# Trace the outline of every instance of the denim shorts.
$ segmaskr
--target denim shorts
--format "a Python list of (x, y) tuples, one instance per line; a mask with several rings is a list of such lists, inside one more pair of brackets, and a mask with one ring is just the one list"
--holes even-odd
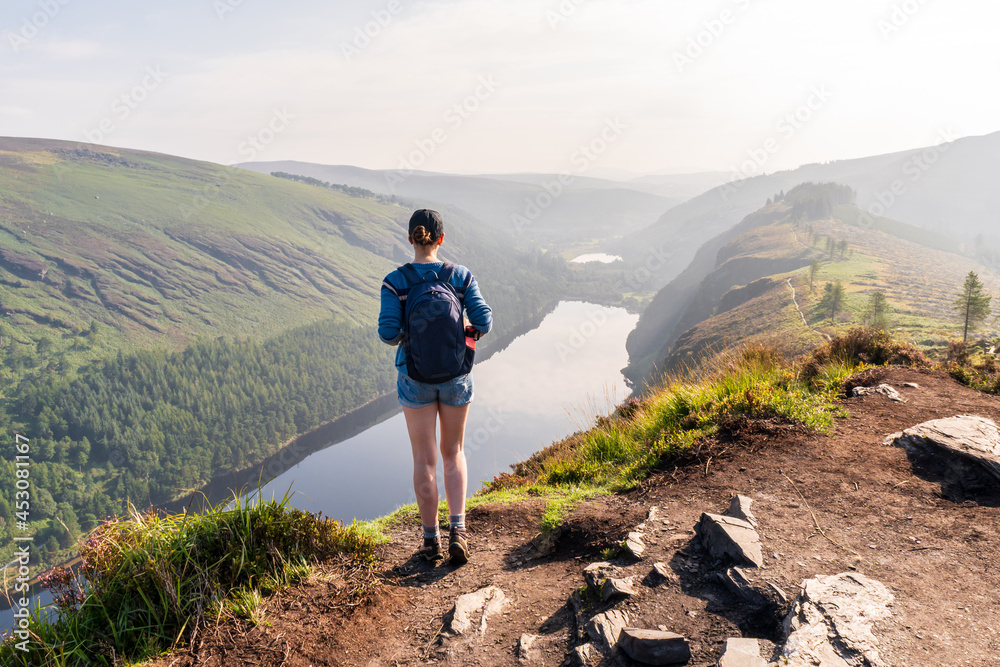
[(402, 406), (410, 408), (420, 408), (438, 402), (448, 406), (459, 407), (469, 404), (473, 398), (473, 381), (471, 373), (459, 376), (449, 381), (439, 384), (430, 384), (417, 381), (400, 371), (397, 381), (397, 389), (399, 401)]

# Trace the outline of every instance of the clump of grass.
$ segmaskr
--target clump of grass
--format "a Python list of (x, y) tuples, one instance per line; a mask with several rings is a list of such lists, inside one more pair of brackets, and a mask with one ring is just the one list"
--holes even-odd
[(887, 332), (877, 329), (859, 327), (833, 339), (827, 344), (815, 350), (806, 360), (802, 369), (802, 377), (809, 381), (817, 380), (821, 384), (842, 373), (830, 372), (839, 369), (844, 369), (848, 371), (861, 365), (899, 365), (919, 367), (925, 367), (930, 365), (929, 361), (921, 351), (911, 344), (897, 341)]
[(36, 615), (29, 624), (28, 652), (16, 649), (17, 636), (0, 645), (0, 663), (7, 665), (117, 665), (123, 659), (140, 660), (192, 639), (207, 619), (232, 615), (261, 623), (262, 596), (308, 576), (312, 562), (340, 557), (368, 567), (375, 562), (374, 539), (354, 526), (342, 527), (338, 522), (288, 507), (287, 497), (279, 501), (237, 501), (230, 507), (220, 505), (203, 514), (166, 515), (134, 512), (129, 519), (109, 519), (89, 535), (80, 551), (82, 563), (75, 573), (64, 570), (52, 572), (47, 583), (60, 612), (53, 620)]
[(742, 419), (766, 419), (799, 424), (814, 431), (827, 432), (832, 429), (835, 409), (827, 392), (817, 391), (799, 378), (794, 365), (786, 359), (775, 346), (754, 343), (718, 356), (709, 365), (680, 377), (672, 378), (665, 387), (640, 402), (631, 404), (581, 436), (572, 450), (543, 461), (539, 465), (539, 482), (551, 485), (588, 485), (615, 490), (629, 487), (644, 478), (662, 458), (688, 449), (701, 439)]
[(995, 354), (996, 344), (984, 341), (971, 345), (958, 341), (950, 341), (943, 361), (941, 365), (950, 375), (963, 384), (983, 392), (995, 395), (1000, 395), (1000, 365)]

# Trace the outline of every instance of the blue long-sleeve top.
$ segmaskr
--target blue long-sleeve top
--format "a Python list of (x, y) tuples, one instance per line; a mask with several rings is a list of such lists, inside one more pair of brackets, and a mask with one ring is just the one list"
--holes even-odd
[[(381, 305), (378, 323), (378, 333), (381, 340), (390, 345), (398, 345), (395, 363), (400, 372), (405, 372), (405, 352), (401, 344), (404, 311), (401, 297), (408, 291), (409, 283), (398, 269), (388, 274), (383, 281), (380, 299)], [(492, 327), (492, 310), (482, 297), (478, 284), (467, 268), (458, 264), (449, 281), (454, 286), (461, 292), (467, 281), (471, 278), (469, 286), (465, 289), (463, 303), (465, 314), (471, 325), (482, 334), (488, 333)], [(414, 268), (423, 275), (427, 271), (439, 272), (443, 268), (444, 262), (413, 263)]]

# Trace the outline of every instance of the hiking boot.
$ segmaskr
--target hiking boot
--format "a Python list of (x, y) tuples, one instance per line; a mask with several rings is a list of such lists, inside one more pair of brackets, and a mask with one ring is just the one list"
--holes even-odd
[(467, 540), (467, 531), (462, 528), (456, 528), (452, 527), (450, 531), (449, 544), (449, 553), (451, 562), (458, 564), (463, 564), (467, 562), (469, 550)]
[(444, 559), (441, 550), (441, 544), (439, 536), (430, 538), (424, 537), (422, 546), (417, 551), (418, 556), (429, 562), (433, 562)]

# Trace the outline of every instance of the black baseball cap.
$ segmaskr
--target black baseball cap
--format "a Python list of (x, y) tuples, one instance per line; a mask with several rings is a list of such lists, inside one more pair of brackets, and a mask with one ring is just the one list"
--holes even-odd
[(410, 219), (408, 232), (411, 236), (416, 227), (423, 226), (431, 235), (435, 241), (441, 237), (444, 232), (443, 220), (437, 211), (428, 209), (421, 209), (414, 212)]

